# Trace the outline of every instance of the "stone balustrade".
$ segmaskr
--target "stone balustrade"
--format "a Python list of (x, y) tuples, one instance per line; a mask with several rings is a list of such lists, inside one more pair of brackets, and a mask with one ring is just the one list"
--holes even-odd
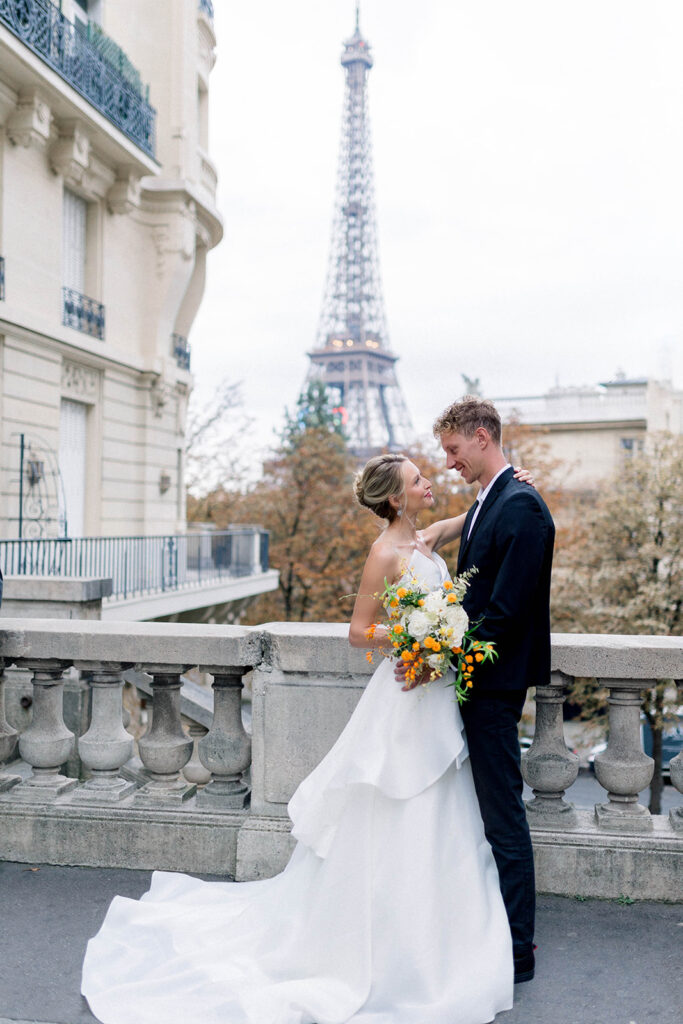
[[(253, 628), (184, 624), (2, 619), (0, 623), (0, 656), (5, 666), (31, 673), (32, 717), (23, 730), (10, 700), (4, 709), (4, 673), (0, 683), (0, 860), (170, 869), (224, 873), (243, 879), (269, 876), (284, 866), (292, 846), (287, 804), (296, 787), (332, 746), (356, 705), (371, 670), (362, 652), (349, 647), (345, 625), (275, 623)], [(683, 679), (683, 642), (679, 638), (554, 635), (551, 679), (536, 691), (536, 735), (523, 760), (523, 773), (534, 794), (528, 805), (541, 891), (606, 896), (624, 894), (653, 898), (683, 898), (683, 815), (653, 816), (637, 799), (652, 777), (653, 763), (641, 749), (639, 710), (642, 691), (659, 678)], [(578, 774), (578, 760), (563, 741), (562, 708), (567, 682), (574, 676), (596, 676), (609, 691), (609, 742), (594, 766), (606, 797), (591, 811), (575, 809), (564, 796)], [(125, 674), (133, 667), (148, 680), (152, 711), (134, 761), (133, 737), (124, 729), (121, 698)], [(213, 715), (185, 731), (181, 714), (181, 676), (194, 666), (213, 678)], [(90, 699), (90, 717), (77, 737), (64, 723), (62, 704), (65, 673), (79, 672)], [(242, 722), (242, 689), (248, 673), (252, 697), (252, 736), (247, 735)], [(672, 783), (683, 792), (683, 754), (671, 766)], [(66, 763), (81, 763), (83, 779), (68, 777)]]

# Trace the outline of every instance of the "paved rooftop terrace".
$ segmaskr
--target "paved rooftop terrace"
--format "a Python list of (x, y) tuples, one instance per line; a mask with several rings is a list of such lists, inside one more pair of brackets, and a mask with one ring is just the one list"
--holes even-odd
[[(496, 1024), (683, 1024), (683, 904), (643, 903), (620, 905), (617, 901), (585, 900), (542, 895), (538, 900), (537, 973), (535, 981), (517, 986), (515, 1008), (496, 1017)], [(79, 993), (80, 967), (87, 940), (97, 931), (111, 898), (117, 893), (137, 898), (147, 889), (151, 873), (144, 871), (100, 869), (0, 863), (0, 1024), (92, 1024), (95, 1020)]]

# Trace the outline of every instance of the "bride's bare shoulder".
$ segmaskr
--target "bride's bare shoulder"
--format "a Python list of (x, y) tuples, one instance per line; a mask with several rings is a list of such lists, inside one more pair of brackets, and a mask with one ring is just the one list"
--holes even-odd
[(368, 555), (367, 564), (382, 569), (388, 573), (389, 570), (395, 570), (399, 562), (399, 554), (394, 544), (380, 536), (372, 545)]

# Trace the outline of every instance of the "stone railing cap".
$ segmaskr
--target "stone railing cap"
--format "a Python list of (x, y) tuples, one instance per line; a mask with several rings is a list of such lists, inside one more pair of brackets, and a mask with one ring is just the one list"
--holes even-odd
[(9, 663), (16, 658), (36, 658), (49, 657), (70, 661), (133, 662), (137, 664), (228, 665), (250, 667), (261, 661), (262, 640), (259, 632), (234, 625), (202, 625), (191, 623), (140, 622), (113, 622), (43, 619), (4, 619), (0, 617), (0, 656)]
[(564, 672), (567, 676), (594, 677), (607, 681), (611, 679), (683, 679), (683, 637), (605, 634), (552, 634), (552, 670)]
[(348, 639), (348, 623), (290, 622), (270, 622), (258, 627), (264, 638), (264, 662), (287, 672), (353, 675), (371, 673), (376, 666), (369, 665), (365, 657), (365, 651), (351, 646)]
[(4, 600), (74, 602), (97, 601), (112, 594), (112, 578), (88, 577), (73, 577), (5, 575), (3, 595)]

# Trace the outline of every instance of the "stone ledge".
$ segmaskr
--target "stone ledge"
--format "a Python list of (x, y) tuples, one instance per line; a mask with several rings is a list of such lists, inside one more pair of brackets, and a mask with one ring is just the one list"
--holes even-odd
[(288, 817), (251, 816), (244, 824), (238, 836), (235, 875), (236, 881), (252, 881), (271, 877), (284, 869), (295, 847), (295, 841), (291, 835), (292, 824)]
[(248, 811), (232, 811), (221, 814), (195, 810), (194, 798), (180, 810), (162, 810), (124, 806), (115, 809), (71, 804), (68, 797), (49, 805), (38, 806), (13, 801), (4, 794), (0, 796), (2, 827), (0, 831), (0, 860), (94, 867), (126, 868), (234, 875), (235, 870), (238, 834), (248, 815)]
[[(270, 877), (284, 868), (295, 845), (287, 816), (258, 815), (243, 811), (213, 813), (196, 809), (194, 798), (180, 810), (120, 806), (113, 815), (110, 808), (77, 805), (67, 796), (50, 805), (34, 805), (12, 801), (11, 793), (0, 795), (3, 828), (0, 834), (0, 861), (228, 874), (242, 881)], [(665, 817), (654, 818), (654, 830), (646, 836), (605, 834), (595, 826), (591, 811), (577, 811), (578, 826), (567, 831), (532, 830), (536, 864), (538, 891), (557, 895), (614, 898), (622, 894), (635, 898), (683, 902), (683, 839), (672, 831)]]
[[(556, 831), (531, 829), (535, 856), (537, 892), (557, 895), (614, 898), (623, 894), (634, 898), (683, 902), (683, 839), (671, 830), (665, 816), (655, 816), (653, 831), (646, 836), (604, 833), (595, 825), (592, 811), (577, 810), (577, 827), (571, 830)], [(284, 868), (294, 846), (289, 818), (254, 814), (245, 822), (238, 839), (236, 874), (238, 881), (270, 877)]]
[(99, 600), (112, 594), (112, 582), (111, 578), (87, 577), (74, 577), (7, 575), (4, 578), (3, 601), (31, 601), (68, 602), (87, 602)]
[(592, 634), (551, 634), (551, 666), (553, 671), (560, 671), (569, 676), (594, 677), (601, 679), (683, 679), (683, 637)]
[(31, 619), (0, 619), (0, 656), (10, 665), (15, 659), (44, 658), (49, 651), (49, 657), (73, 663), (112, 662), (134, 662), (143, 666), (147, 664), (214, 665), (232, 665), (248, 668), (261, 660), (262, 640), (258, 631), (231, 625), (212, 626), (183, 623), (131, 622), (122, 623), (93, 621), (84, 626), (83, 622), (69, 620)]
[(365, 649), (353, 648), (348, 642), (348, 623), (318, 623), (270, 622), (257, 627), (262, 633), (264, 646), (263, 669), (276, 668), (288, 673), (301, 673), (309, 676), (322, 673), (343, 676), (352, 674), (367, 677), (377, 668), (368, 664), (365, 657)]
[(580, 809), (577, 813), (578, 826), (571, 830), (556, 831), (532, 829), (532, 840), (535, 854), (537, 891), (556, 895), (615, 898), (623, 894), (634, 898), (683, 902), (683, 838), (672, 831), (665, 816), (653, 817), (653, 831), (646, 835), (606, 833), (598, 828), (591, 811)]

